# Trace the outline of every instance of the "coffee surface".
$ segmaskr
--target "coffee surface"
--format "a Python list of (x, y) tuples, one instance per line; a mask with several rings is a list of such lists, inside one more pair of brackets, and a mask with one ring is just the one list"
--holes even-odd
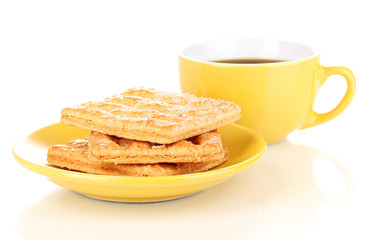
[(222, 60), (216, 60), (211, 62), (221, 63), (238, 64), (258, 64), (273, 63), (284, 62), (285, 60), (267, 59), (226, 59)]

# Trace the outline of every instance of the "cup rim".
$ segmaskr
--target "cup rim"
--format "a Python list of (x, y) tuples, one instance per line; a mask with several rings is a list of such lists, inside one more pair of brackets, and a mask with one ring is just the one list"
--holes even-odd
[[(234, 67), (232, 66), (245, 67), (269, 66), (272, 65), (282, 65), (293, 64), (295, 63), (309, 60), (319, 56), (321, 54), (313, 48), (305, 44), (299, 42), (282, 40), (277, 39), (259, 38), (232, 38), (230, 39), (219, 39), (200, 42), (197, 42), (187, 46), (178, 54), (178, 57), (186, 59), (191, 61), (203, 63), (211, 65), (223, 66)], [(247, 64), (237, 63), (224, 63), (216, 62), (208, 60), (204, 60), (187, 56), (184, 52), (189, 48), (196, 46), (210, 43), (215, 42), (222, 42), (225, 41), (271, 41), (299, 45), (305, 47), (311, 50), (313, 52), (310, 56), (299, 59), (289, 60), (285, 60), (280, 62), (270, 63)]]

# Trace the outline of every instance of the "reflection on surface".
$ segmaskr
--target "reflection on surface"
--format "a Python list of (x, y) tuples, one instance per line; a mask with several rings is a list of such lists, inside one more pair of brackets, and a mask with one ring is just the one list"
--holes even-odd
[[(255, 165), (245, 172), (220, 185), (188, 197), (177, 200), (155, 203), (116, 203), (90, 199), (65, 189), (60, 188), (52, 192), (36, 203), (25, 210), (18, 219), (17, 227), (22, 237), (26, 239), (131, 239), (158, 238), (163, 236), (164, 239), (230, 239), (235, 234), (248, 239), (253, 236), (259, 239), (270, 239), (277, 236), (286, 236), (308, 230), (314, 225), (320, 205), (339, 204), (348, 199), (351, 194), (352, 184), (350, 175), (339, 161), (325, 153), (308, 147), (294, 144), (289, 141), (269, 145), (266, 155)], [(325, 160), (341, 174), (346, 186), (340, 199), (331, 199), (324, 195), (316, 181), (321, 169), (314, 169), (314, 159)]]

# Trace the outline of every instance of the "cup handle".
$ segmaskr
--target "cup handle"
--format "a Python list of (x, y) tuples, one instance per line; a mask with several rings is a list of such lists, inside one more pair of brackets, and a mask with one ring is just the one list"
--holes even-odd
[(320, 81), (320, 88), (324, 84), (328, 77), (335, 74), (342, 75), (345, 79), (347, 83), (347, 89), (345, 94), (343, 98), (337, 106), (332, 110), (326, 113), (321, 113), (323, 114), (318, 113), (312, 109), (311, 109), (306, 118), (303, 124), (299, 129), (303, 129), (315, 126), (329, 121), (336, 117), (344, 111), (350, 103), (353, 98), (355, 91), (356, 87), (356, 83), (355, 78), (351, 70), (345, 67), (340, 66), (328, 67), (321, 66), (322, 70), (322, 77)]

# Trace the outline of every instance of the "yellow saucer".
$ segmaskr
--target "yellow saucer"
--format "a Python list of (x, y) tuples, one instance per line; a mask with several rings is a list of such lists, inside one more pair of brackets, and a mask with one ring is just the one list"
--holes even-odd
[(90, 197), (105, 200), (128, 202), (144, 202), (168, 200), (187, 196), (221, 183), (238, 173), (248, 168), (262, 156), (266, 149), (266, 144), (264, 139), (256, 133), (244, 127), (237, 124), (231, 124), (220, 129), (224, 145), (229, 147), (230, 157), (224, 164), (206, 172), (191, 174), (162, 177), (138, 177), (116, 176), (107, 176), (90, 174), (66, 170), (56, 168), (46, 162), (47, 150), (50, 146), (57, 144), (63, 144), (73, 139), (84, 138), (89, 135), (90, 131), (58, 123), (40, 129), (32, 133), (23, 139), (19, 140), (13, 147), (13, 154), (15, 158), (21, 165), (30, 170), (45, 176), (51, 181), (61, 186)]

